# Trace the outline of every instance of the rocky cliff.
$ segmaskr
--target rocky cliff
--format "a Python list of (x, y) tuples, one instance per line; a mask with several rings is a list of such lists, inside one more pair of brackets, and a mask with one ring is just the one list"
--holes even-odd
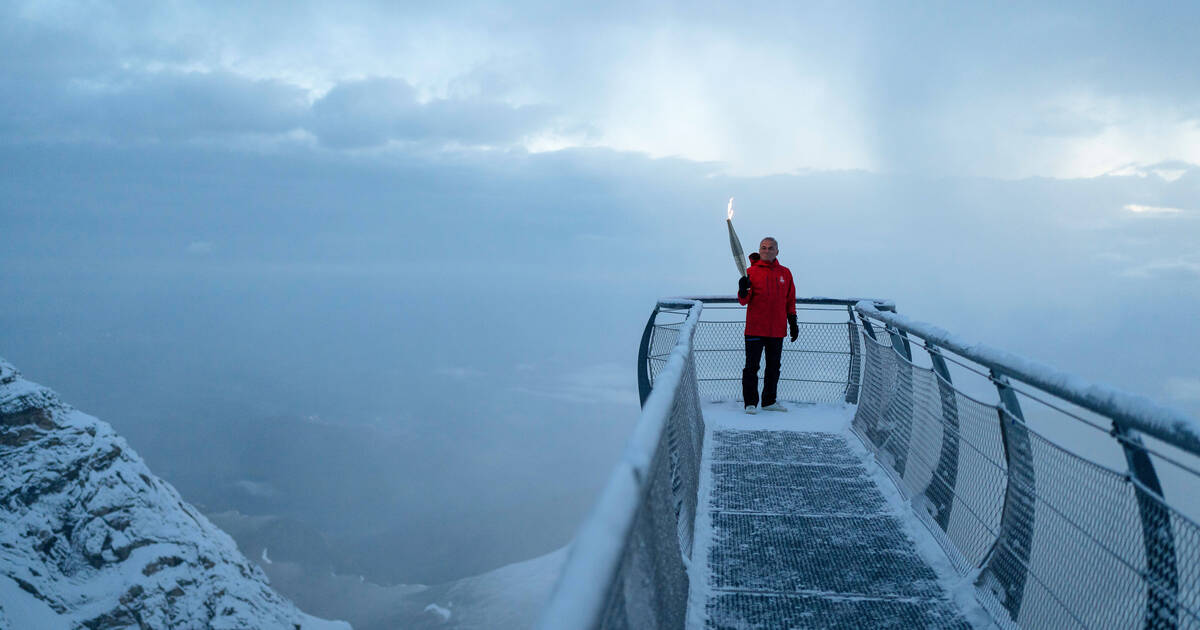
[(272, 590), (263, 572), (239, 552), (233, 540), (182, 499), (173, 487), (155, 476), (112, 427), (63, 403), (53, 391), (23, 379), (13, 366), (0, 359), (0, 628), (175, 628), (348, 630), (349, 624), (315, 619)]

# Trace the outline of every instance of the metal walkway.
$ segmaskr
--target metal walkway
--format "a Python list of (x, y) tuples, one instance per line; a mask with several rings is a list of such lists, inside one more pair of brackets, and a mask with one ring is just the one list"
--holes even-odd
[[(691, 628), (970, 628), (942, 588), (934, 571), (921, 557), (861, 460), (849, 447), (846, 434), (838, 429), (837, 416), (846, 416), (846, 408), (793, 405), (790, 413), (746, 416), (729, 405), (706, 405), (703, 412), (709, 427), (702, 465), (700, 508), (696, 526), (696, 559), (706, 561), (694, 577), (690, 621)], [(704, 626), (696, 608), (703, 599)]]
[(746, 312), (728, 295), (657, 300), (643, 332), (637, 362), (642, 415), (594, 510), (581, 528), (540, 626), (541, 630), (819, 627), (1152, 628), (1200, 630), (1200, 518), (1196, 517), (1200, 423), (1189, 415), (897, 314), (887, 300), (797, 298), (804, 315), (797, 340), (784, 348), (779, 398), (796, 402), (792, 413), (745, 415), (733, 401), (740, 398)]

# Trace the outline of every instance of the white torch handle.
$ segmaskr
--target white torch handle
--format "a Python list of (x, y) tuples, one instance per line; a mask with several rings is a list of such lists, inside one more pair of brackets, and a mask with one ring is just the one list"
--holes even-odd
[(744, 277), (747, 276), (746, 265), (747, 260), (745, 256), (739, 239), (735, 231), (731, 220), (727, 218), (727, 225), (729, 234), (731, 250), (740, 275)]

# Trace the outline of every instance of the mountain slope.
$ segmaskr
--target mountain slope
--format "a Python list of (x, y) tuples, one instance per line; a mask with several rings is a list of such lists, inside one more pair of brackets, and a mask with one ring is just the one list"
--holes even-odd
[(305, 614), (271, 589), (263, 572), (241, 555), (231, 538), (182, 500), (173, 487), (152, 474), (141, 459), (108, 424), (65, 405), (51, 390), (23, 379), (12, 365), (0, 358), (0, 628), (241, 628), (321, 630), (349, 629), (346, 623), (320, 620)]
[(388, 586), (377, 585), (357, 576), (338, 575), (292, 562), (276, 560), (260, 547), (257, 553), (246, 552), (258, 559), (276, 587), (318, 614), (349, 619), (358, 630), (480, 630), (530, 628), (535, 624), (556, 582), (567, 554), (566, 547), (536, 558), (512, 564), (475, 576), (433, 586), (400, 584)]
[(422, 609), (424, 614), (420, 620), (412, 620), (408, 626), (413, 630), (428, 628), (432, 629), (481, 630), (491, 628), (530, 628), (535, 624), (558, 579), (569, 548), (564, 547), (551, 553), (522, 562), (511, 564), (480, 575), (462, 579), (445, 585), (433, 586), (423, 593), (410, 596), (410, 601), (419, 599), (429, 602)]

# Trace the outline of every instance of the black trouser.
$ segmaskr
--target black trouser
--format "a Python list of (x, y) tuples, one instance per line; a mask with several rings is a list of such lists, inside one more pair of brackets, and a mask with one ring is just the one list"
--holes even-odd
[(742, 377), (743, 400), (746, 406), (759, 405), (758, 387), (758, 370), (763, 351), (766, 350), (766, 362), (764, 374), (764, 383), (761, 400), (763, 408), (776, 402), (777, 385), (780, 376), (780, 372), (783, 338), (746, 336), (745, 341), (746, 362)]

